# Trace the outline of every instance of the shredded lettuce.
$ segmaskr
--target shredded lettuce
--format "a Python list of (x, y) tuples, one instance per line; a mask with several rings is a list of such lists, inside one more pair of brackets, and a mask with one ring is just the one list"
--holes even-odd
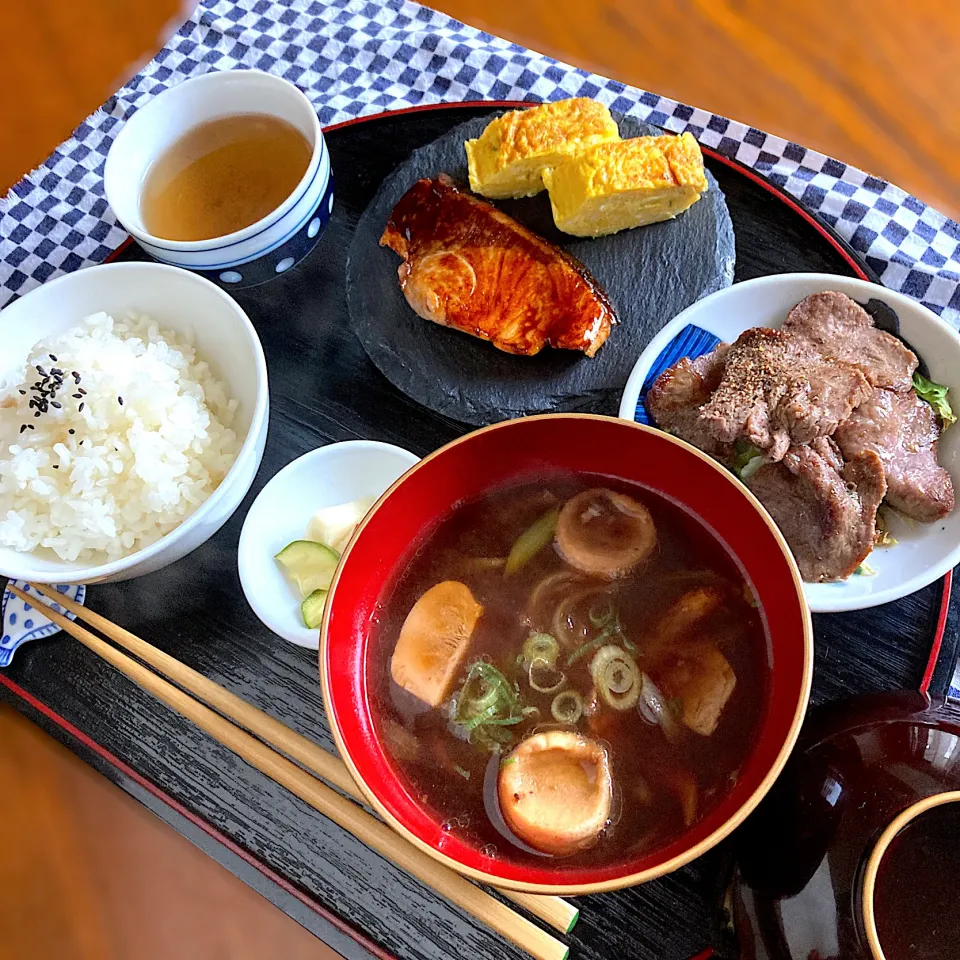
[(854, 570), (854, 575), (867, 576), (873, 576), (877, 575), (877, 571), (865, 562), (863, 562)]
[(913, 386), (918, 396), (933, 407), (942, 420), (944, 429), (956, 422), (957, 418), (953, 413), (948, 398), (949, 390), (947, 386), (933, 382), (915, 372), (913, 376)]
[(735, 457), (733, 467), (734, 472), (740, 480), (746, 480), (762, 466), (765, 461), (764, 452), (757, 447), (744, 440), (737, 440), (734, 446)]
[(877, 513), (876, 522), (877, 533), (876, 546), (889, 546), (896, 545), (899, 541), (890, 533), (889, 524), (889, 519), (885, 508), (881, 506)]

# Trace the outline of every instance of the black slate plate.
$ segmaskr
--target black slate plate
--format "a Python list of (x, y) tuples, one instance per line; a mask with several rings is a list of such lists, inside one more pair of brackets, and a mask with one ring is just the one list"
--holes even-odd
[[(243, 600), (235, 565), (238, 536), (246, 509), (269, 478), (294, 457), (330, 441), (364, 437), (398, 443), (422, 455), (463, 433), (464, 428), (419, 406), (393, 387), (372, 365), (349, 324), (344, 284), (345, 258), (357, 221), (386, 176), (414, 150), (491, 106), (484, 104), (369, 118), (327, 132), (339, 192), (332, 222), (317, 248), (301, 266), (274, 281), (237, 296), (263, 340), (271, 381), (271, 425), (263, 466), (242, 508), (214, 539), (172, 567), (134, 582), (90, 587), (88, 604), (329, 749), (332, 743), (323, 713), (315, 653), (281, 642), (260, 624)], [(0, 696), (8, 697), (72, 747), (127, 789), (248, 882), (254, 867), (262, 879), (256, 887), (346, 956), (365, 957), (386, 952), (404, 960), (522, 960), (517, 951), (374, 854), (136, 687), (70, 639), (62, 636), (25, 646), (0, 678)], [(581, 919), (569, 940), (574, 960), (685, 960), (713, 941), (716, 897), (724, 879), (725, 849), (720, 849), (673, 875), (632, 890), (580, 899)], [(856, 693), (920, 686), (936, 632), (944, 586), (937, 583), (899, 602), (857, 613), (817, 616), (813, 700), (818, 703)], [(731, 161), (712, 155), (707, 161), (725, 194), (738, 240), (735, 280), (795, 270), (867, 275), (851, 252), (780, 194)], [(956, 597), (943, 649), (956, 653), (960, 596)], [(144, 259), (137, 246), (128, 246), (120, 259)], [(363, 943), (335, 939), (349, 926)], [(945, 684), (952, 670), (938, 670), (934, 684)]]
[[(463, 185), (468, 181), (463, 141), (478, 136), (498, 111), (467, 121), (415, 152), (386, 179), (360, 219), (351, 244), (347, 267), (347, 294), (352, 324), (371, 359), (394, 385), (427, 408), (466, 423), (481, 425), (532, 413), (565, 411), (606, 412), (616, 403), (635, 362), (654, 334), (671, 318), (703, 296), (731, 285), (734, 266), (734, 236), (724, 197), (714, 177), (708, 173), (709, 190), (699, 202), (675, 220), (596, 239), (583, 239), (562, 234), (554, 225), (546, 192), (532, 198), (496, 202), (502, 210), (582, 262), (605, 290), (620, 320), (594, 359), (573, 351), (546, 349), (533, 358), (509, 355), (474, 337), (422, 320), (407, 304), (397, 281), (398, 256), (378, 242), (395, 204), (418, 179), (446, 173)], [(624, 138), (659, 133), (658, 129), (629, 118), (619, 121)]]

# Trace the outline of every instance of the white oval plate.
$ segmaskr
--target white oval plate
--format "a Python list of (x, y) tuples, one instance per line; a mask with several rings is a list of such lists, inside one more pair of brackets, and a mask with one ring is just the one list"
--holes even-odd
[[(640, 399), (658, 374), (684, 356), (696, 357), (711, 350), (719, 340), (730, 342), (751, 326), (779, 327), (791, 307), (810, 294), (831, 290), (842, 292), (861, 302), (876, 298), (889, 304), (899, 315), (901, 333), (928, 366), (933, 380), (951, 386), (955, 411), (960, 405), (960, 335), (932, 312), (910, 298), (867, 281), (825, 274), (781, 274), (742, 282), (698, 301), (665, 326), (638, 359), (624, 390), (619, 413), (622, 418), (652, 424)], [(960, 562), (960, 508), (943, 520), (929, 525), (913, 521), (890, 511), (891, 531), (898, 544), (873, 550), (867, 561), (876, 576), (855, 575), (840, 583), (805, 584), (805, 593), (812, 612), (834, 612), (867, 608), (901, 598), (940, 578)], [(939, 448), (939, 461), (950, 473), (955, 486), (960, 488), (960, 423), (945, 432)]]
[(358, 440), (333, 443), (305, 454), (282, 469), (267, 483), (252, 505), (244, 521), (238, 548), (238, 567), (242, 588), (249, 604), (266, 627), (290, 642), (314, 650), (319, 649), (319, 629), (309, 629), (303, 623), (300, 611), (301, 598), (295, 586), (275, 559), (275, 555), (291, 541), (304, 538), (308, 523), (318, 509), (348, 502), (360, 498), (378, 498), (420, 458), (399, 447), (375, 441)]

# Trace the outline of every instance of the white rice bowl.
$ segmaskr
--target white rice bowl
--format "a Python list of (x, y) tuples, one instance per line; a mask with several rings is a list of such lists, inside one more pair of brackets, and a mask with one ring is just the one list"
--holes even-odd
[[(100, 562), (119, 559), (160, 539), (193, 514), (219, 486), (236, 459), (242, 445), (232, 427), (237, 404), (183, 335), (161, 330), (147, 317), (130, 315), (119, 322), (101, 312), (87, 318), (68, 331), (36, 344), (32, 349), (20, 383), (8, 384), (0, 393), (0, 544), (21, 552), (47, 551), (64, 561)], [(62, 387), (50, 398), (50, 379), (54, 368), (62, 372)]]

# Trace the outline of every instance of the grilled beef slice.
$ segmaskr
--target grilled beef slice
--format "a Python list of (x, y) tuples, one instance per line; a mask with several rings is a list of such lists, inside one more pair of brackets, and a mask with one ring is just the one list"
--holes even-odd
[(720, 382), (729, 345), (722, 342), (710, 353), (694, 359), (684, 358), (660, 375), (648, 392), (646, 399), (647, 410), (661, 428), (690, 443), (728, 466), (733, 460), (733, 444), (718, 442), (699, 419), (700, 406), (707, 401)]
[(764, 451), (771, 461), (780, 461), (791, 445), (809, 443), (819, 436), (829, 436), (870, 393), (869, 383), (858, 368), (844, 361), (825, 358), (806, 341), (777, 330), (754, 328), (744, 332), (729, 349), (721, 382), (700, 411), (700, 421), (716, 441), (728, 444), (742, 438)]
[(907, 516), (927, 523), (940, 519), (953, 510), (955, 504), (954, 491), (950, 475), (937, 463), (937, 450), (940, 433), (940, 424), (931, 406), (919, 398), (913, 390), (901, 393), (879, 388), (837, 428), (834, 437), (845, 457), (852, 459), (863, 451), (872, 451), (879, 456), (883, 464), (887, 482), (887, 502)]
[(818, 582), (841, 580), (851, 575), (872, 549), (875, 540), (877, 510), (886, 491), (883, 467), (878, 456), (870, 450), (860, 453), (838, 472), (834, 455), (823, 456), (810, 446), (792, 446), (780, 462), (764, 465), (746, 480), (747, 485), (768, 510), (790, 546), (805, 581)]
[(781, 329), (807, 341), (825, 357), (836, 359), (858, 366), (872, 386), (902, 391), (909, 390), (918, 362), (916, 355), (895, 337), (876, 328), (870, 315), (857, 303), (845, 294), (837, 292), (825, 292), (808, 296), (791, 310)]

